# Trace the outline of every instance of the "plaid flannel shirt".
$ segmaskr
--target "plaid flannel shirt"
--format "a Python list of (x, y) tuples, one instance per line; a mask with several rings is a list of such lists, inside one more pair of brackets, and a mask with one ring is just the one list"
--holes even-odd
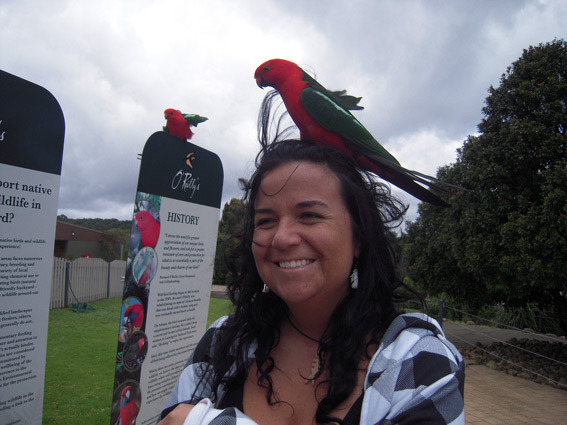
[[(360, 425), (391, 424), (464, 424), (464, 362), (459, 352), (445, 337), (443, 332), (435, 320), (421, 313), (399, 315), (387, 329), (377, 351), (370, 361), (366, 377), (360, 420)], [(212, 396), (211, 382), (201, 379), (200, 368), (213, 351), (217, 332), (227, 318), (223, 317), (215, 322), (202, 338), (190, 358), (162, 412), (162, 418), (177, 405), (181, 403), (195, 404)], [(206, 403), (209, 408), (207, 414), (202, 414), (200, 423), (213, 425), (220, 424), (248, 425), (256, 423), (235, 408), (219, 410), (214, 408), (214, 404)], [(251, 346), (247, 355), (249, 359), (253, 359), (255, 347)], [(218, 399), (222, 400), (225, 393), (223, 388), (218, 388)]]

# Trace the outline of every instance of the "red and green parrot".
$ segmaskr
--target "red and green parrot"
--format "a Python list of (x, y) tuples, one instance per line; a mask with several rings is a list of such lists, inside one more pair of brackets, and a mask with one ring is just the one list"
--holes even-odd
[(164, 115), (166, 120), (166, 126), (163, 127), (163, 130), (175, 136), (189, 141), (193, 137), (193, 133), (190, 128), (191, 126), (195, 127), (199, 124), (209, 119), (208, 118), (195, 114), (184, 114), (180, 111), (175, 109), (169, 108), (164, 111)]
[(439, 206), (448, 206), (448, 204), (435, 194), (417, 182), (440, 190), (437, 184), (444, 184), (433, 177), (403, 168), (393, 155), (389, 153), (349, 111), (363, 108), (357, 104), (361, 98), (347, 95), (345, 91), (329, 91), (305, 72), (295, 63), (281, 59), (272, 59), (260, 65), (256, 70), (254, 76), (259, 87), (263, 88), (269, 86), (277, 90), (282, 98), (289, 114), (299, 129), (301, 140), (310, 140), (321, 146), (331, 146), (354, 156), (360, 167), (376, 174), (421, 200)]

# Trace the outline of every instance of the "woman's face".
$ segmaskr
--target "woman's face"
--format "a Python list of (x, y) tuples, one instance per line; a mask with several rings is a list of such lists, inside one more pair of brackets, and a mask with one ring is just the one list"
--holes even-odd
[(341, 194), (339, 179), (326, 167), (309, 162), (294, 162), (277, 167), (266, 174), (261, 183), (255, 202), (253, 253), (258, 271), (264, 283), (291, 307), (311, 302), (315, 305), (336, 306), (346, 295), (349, 287), (348, 280), (354, 257), (358, 257), (358, 248), (354, 240), (350, 216)]

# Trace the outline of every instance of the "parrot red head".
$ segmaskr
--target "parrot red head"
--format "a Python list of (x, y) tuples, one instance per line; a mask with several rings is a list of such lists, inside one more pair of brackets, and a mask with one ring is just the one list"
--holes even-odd
[(304, 72), (298, 65), (290, 61), (279, 59), (272, 59), (265, 62), (258, 67), (255, 72), (254, 77), (258, 86), (261, 88), (268, 86), (274, 87), (276, 89), (287, 80), (290, 79), (297, 81), (302, 79)]
[(124, 315), (127, 320), (135, 327), (140, 328), (143, 322), (143, 307), (139, 304), (133, 304), (127, 308)]
[(123, 390), (121, 394), (121, 406), (124, 407), (127, 403), (131, 401), (133, 396), (132, 387), (128, 384)]
[(177, 110), (171, 108), (164, 110), (164, 116), (166, 120), (170, 119), (171, 118), (179, 118), (184, 119), (182, 114)]
[(135, 223), (137, 227), (141, 230), (143, 230), (149, 227), (156, 221), (152, 214), (150, 212), (146, 211), (139, 211), (135, 216)]

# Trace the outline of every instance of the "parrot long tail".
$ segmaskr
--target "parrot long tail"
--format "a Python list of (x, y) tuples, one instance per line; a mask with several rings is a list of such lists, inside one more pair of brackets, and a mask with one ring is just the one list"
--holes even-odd
[(370, 171), (373, 171), (380, 176), (411, 195), (423, 201), (439, 206), (448, 207), (447, 203), (429, 189), (444, 193), (450, 193), (447, 187), (463, 190), (458, 186), (442, 181), (434, 177), (415, 171), (407, 169), (377, 155), (366, 155), (368, 162), (375, 166), (374, 170), (370, 165)]

